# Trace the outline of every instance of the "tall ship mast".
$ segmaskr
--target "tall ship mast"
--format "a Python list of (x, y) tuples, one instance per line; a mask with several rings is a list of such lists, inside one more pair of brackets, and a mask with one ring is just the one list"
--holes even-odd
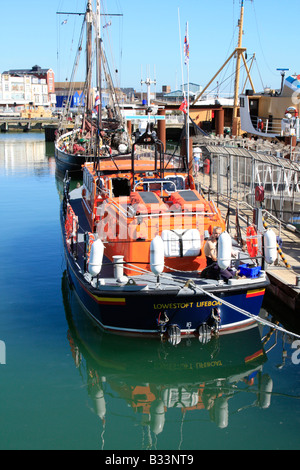
[[(96, 5), (93, 10), (92, 0), (88, 0), (80, 36), (79, 44), (73, 70), (68, 100), (63, 115), (55, 143), (55, 157), (58, 170), (63, 173), (67, 171), (81, 172), (82, 165), (87, 161), (94, 161), (99, 155), (105, 157), (116, 151), (125, 153), (131, 150), (131, 140), (126, 130), (124, 120), (122, 116), (116, 92), (110, 72), (101, 36), (101, 23), (100, 0), (96, 0)], [(84, 33), (84, 26), (86, 26), (86, 65), (84, 94), (85, 98), (83, 116), (77, 115), (75, 119), (74, 129), (68, 130), (69, 123), (67, 119), (69, 113), (75, 77), (82, 48)], [(106, 108), (104, 117), (102, 106), (102, 78), (105, 78), (110, 97), (109, 103)], [(93, 57), (96, 57), (96, 94), (92, 87), (93, 71)]]

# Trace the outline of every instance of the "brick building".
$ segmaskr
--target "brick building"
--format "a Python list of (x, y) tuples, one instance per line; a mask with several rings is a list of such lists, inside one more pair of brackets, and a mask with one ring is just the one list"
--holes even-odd
[(0, 76), (0, 107), (3, 109), (13, 109), (18, 108), (18, 110), (29, 104), (33, 106), (42, 106), (46, 108), (54, 107), (56, 103), (55, 88), (55, 76), (52, 69), (43, 69), (37, 65), (29, 69), (16, 69), (3, 72)]

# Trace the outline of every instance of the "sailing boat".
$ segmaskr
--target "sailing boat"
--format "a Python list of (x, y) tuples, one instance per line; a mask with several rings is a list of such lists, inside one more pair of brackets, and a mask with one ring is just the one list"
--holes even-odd
[[(85, 110), (82, 117), (76, 116), (74, 129), (66, 133), (64, 126), (71, 102), (72, 90), (71, 86), (67, 104), (55, 144), (55, 157), (58, 170), (62, 172), (69, 171), (76, 172), (81, 171), (83, 164), (87, 161), (93, 161), (99, 155), (108, 156), (116, 150), (120, 153), (125, 153), (131, 150), (130, 138), (126, 132), (124, 122), (114, 88), (100, 34), (100, 0), (96, 1), (96, 13), (92, 7), (92, 0), (88, 0), (79, 42), (78, 52), (75, 62), (73, 78), (78, 65), (80, 53), (82, 49), (83, 34), (85, 23), (87, 32), (86, 37), (87, 43), (86, 47), (87, 55), (86, 61), (85, 102)], [(110, 102), (106, 110), (106, 116), (103, 116), (101, 86), (102, 73), (103, 71), (110, 94)], [(95, 44), (97, 91), (93, 100), (92, 83), (93, 53), (92, 49), (93, 31)]]

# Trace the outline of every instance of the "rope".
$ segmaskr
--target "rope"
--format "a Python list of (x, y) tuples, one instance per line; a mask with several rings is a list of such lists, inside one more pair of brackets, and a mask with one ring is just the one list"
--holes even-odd
[[(201, 288), (194, 283), (193, 287), (197, 290), (202, 294), (206, 295), (217, 301), (238, 312), (248, 317), (265, 326), (275, 329), (284, 333), (295, 337), (300, 339), (300, 335), (289, 331), (284, 328), (258, 316), (254, 315), (247, 311), (228, 302), (221, 298), (220, 298), (213, 294)], [(184, 287), (186, 280), (184, 281), (174, 275), (171, 279), (176, 281)], [(128, 264), (133, 267), (137, 270), (139, 270), (144, 273), (153, 274), (153, 272)], [(171, 280), (167, 275), (161, 274), (160, 277), (167, 278), (165, 279)]]
[(248, 317), (253, 319), (259, 323), (265, 326), (268, 326), (284, 333), (287, 334), (291, 335), (299, 339), (300, 339), (300, 335), (294, 333), (289, 331), (284, 328), (277, 325), (267, 320), (263, 319), (258, 316), (254, 315), (247, 311), (228, 302), (223, 299), (219, 298), (213, 294), (202, 289), (198, 286), (195, 286), (197, 290), (200, 290), (200, 292), (207, 295), (215, 300), (216, 300), (229, 307)]

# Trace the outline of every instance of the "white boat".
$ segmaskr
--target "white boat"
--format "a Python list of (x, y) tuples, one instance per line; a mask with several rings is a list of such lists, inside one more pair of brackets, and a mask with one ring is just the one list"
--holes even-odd
[(255, 93), (251, 90), (247, 90), (245, 93), (240, 95), (240, 110), (241, 130), (251, 135), (270, 138), (278, 138), (295, 137), (300, 141), (300, 124), (299, 120), (300, 102), (299, 98), (300, 86), (300, 75), (293, 75), (286, 78), (283, 82), (280, 90), (273, 90), (269, 88), (260, 93)]

